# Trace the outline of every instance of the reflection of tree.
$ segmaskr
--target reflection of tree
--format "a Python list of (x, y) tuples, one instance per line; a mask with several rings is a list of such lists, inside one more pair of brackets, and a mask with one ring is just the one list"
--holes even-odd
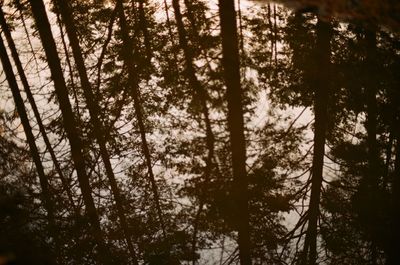
[[(374, 1), (361, 1), (363, 17), (355, 13), (343, 24), (326, 15), (339, 13), (338, 18), (347, 17), (340, 0), (327, 6), (322, 2), (305, 1), (295, 13), (277, 4), (257, 5), (251, 8), (245, 2), (240, 8), (240, 16), (235, 11), (233, 1), (220, 1), (219, 6), (207, 1), (193, 0), (156, 2), (150, 0), (114, 1), (41, 1), (15, 2), (10, 0), (3, 4), (0, 19), (2, 30), (2, 102), (12, 98), (13, 104), (5, 104), (1, 114), (1, 188), (4, 192), (0, 212), (2, 216), (1, 255), (11, 254), (22, 261), (24, 252), (33, 263), (82, 264), (203, 264), (215, 262), (222, 264), (397, 264), (399, 257), (395, 247), (399, 233), (399, 127), (398, 86), (399, 48), (397, 35), (390, 31), (393, 19), (381, 20), (365, 5)], [(377, 9), (385, 13), (385, 0)], [(19, 38), (29, 34), (29, 43)], [(27, 146), (14, 144), (21, 139)], [(33, 239), (22, 243), (25, 236)], [(31, 243), (33, 252), (26, 248)]]

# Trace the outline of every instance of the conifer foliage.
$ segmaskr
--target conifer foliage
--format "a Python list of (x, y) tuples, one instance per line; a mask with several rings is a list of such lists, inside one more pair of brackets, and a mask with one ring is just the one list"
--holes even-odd
[(346, 12), (340, 3), (301, 1), (287, 6), (266, 1), (228, 0), (211, 1), (199, 0), (5, 0), (0, 2), (0, 265), (7, 264), (147, 264), (152, 265), (199, 264), (283, 264), (304, 265), (327, 264), (400, 264), (400, 253), (396, 247), (400, 232), (400, 39), (396, 26), (399, 15), (398, 4), (388, 0), (376, 5), (364, 0), (355, 12), (355, 5)]

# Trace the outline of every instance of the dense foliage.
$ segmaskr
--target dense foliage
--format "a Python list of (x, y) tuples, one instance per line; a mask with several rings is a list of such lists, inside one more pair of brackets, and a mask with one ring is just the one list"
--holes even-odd
[(50, 0), (9, 0), (1, 1), (0, 80), (0, 264), (302, 264), (400, 264), (400, 254), (396, 248), (400, 230), (400, 42), (397, 31), (378, 20), (347, 16), (343, 22), (315, 8), (289, 9), (281, 5), (268, 3), (261, 5), (243, 0), (236, 2), (236, 12), (230, 12), (234, 1), (168, 0)]

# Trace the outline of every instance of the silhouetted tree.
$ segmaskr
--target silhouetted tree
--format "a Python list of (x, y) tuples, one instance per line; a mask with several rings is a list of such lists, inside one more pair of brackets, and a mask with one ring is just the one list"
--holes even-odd
[(244, 130), (242, 94), (240, 78), (238, 40), (236, 22), (236, 17), (234, 5), (234, 0), (230, 1), (219, 1), (219, 10), (221, 27), (222, 49), (223, 56), (222, 63), (224, 70), (224, 77), (227, 90), (226, 95), (228, 106), (228, 125), (230, 133), (230, 143), (232, 155), (232, 169), (234, 181), (232, 189), (232, 198), (237, 205), (234, 215), (235, 221), (237, 226), (238, 236), (239, 258), (242, 265), (248, 265), (252, 264), (251, 259), (250, 231), (249, 223), (248, 200), (248, 183), (246, 171), (246, 148)]
[(93, 235), (98, 247), (97, 253), (98, 257), (98, 262), (104, 264), (108, 264), (111, 257), (105, 243), (103, 232), (101, 230), (99, 217), (93, 201), (92, 192), (86, 170), (85, 165), (85, 160), (82, 153), (82, 143), (77, 131), (75, 119), (68, 96), (67, 90), (57, 51), (44, 5), (42, 1), (30, 1), (32, 11), (41, 39), (42, 44), (46, 54), (47, 59), (50, 69), (61, 112), (62, 112), (63, 122), (71, 148), (71, 152), (85, 204), (87, 214), (89, 218)]

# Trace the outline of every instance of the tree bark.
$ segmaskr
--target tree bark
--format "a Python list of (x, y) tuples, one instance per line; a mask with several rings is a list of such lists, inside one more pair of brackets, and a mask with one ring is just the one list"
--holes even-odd
[(86, 170), (85, 162), (82, 150), (83, 146), (82, 142), (79, 136), (75, 119), (69, 99), (65, 80), (63, 74), (54, 39), (51, 30), (44, 4), (42, 0), (29, 0), (33, 16), (36, 23), (42, 44), (44, 49), (51, 74), (60, 108), (67, 137), (70, 144), (72, 157), (75, 167), (84, 202), (92, 231), (92, 234), (97, 245), (97, 259), (99, 264), (111, 264), (111, 255), (109, 250), (106, 245), (103, 233), (101, 229), (99, 216), (96, 209), (92, 195), (92, 190)]
[(234, 215), (237, 223), (239, 256), (241, 265), (248, 265), (252, 264), (251, 257), (250, 230), (249, 223), (248, 194), (248, 182), (246, 172), (246, 146), (244, 132), (243, 104), (242, 99), (243, 96), (240, 79), (240, 74), (237, 27), (235, 9), (233, 0), (219, 0), (219, 14), (220, 18), (223, 56), (222, 63), (224, 70), (224, 77), (227, 90), (226, 94), (228, 105), (228, 125), (230, 136), (230, 141), (232, 156), (233, 186), (232, 195), (237, 207), (235, 209)]

